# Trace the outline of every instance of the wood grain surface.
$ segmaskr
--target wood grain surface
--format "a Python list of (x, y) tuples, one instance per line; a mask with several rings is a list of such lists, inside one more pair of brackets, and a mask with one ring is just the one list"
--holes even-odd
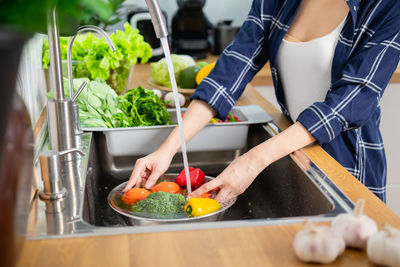
[[(146, 86), (153, 86), (146, 81), (149, 77), (151, 68), (149, 64), (144, 65), (136, 65), (133, 73), (134, 77), (128, 87), (133, 89), (139, 85)], [(256, 74), (251, 82), (252, 86), (273, 86), (272, 76), (269, 63), (268, 61), (263, 68)], [(391, 78), (390, 83), (400, 83), (400, 64)], [(210, 63), (217, 60), (219, 58), (216, 56), (210, 56), (203, 60)]]
[[(303, 226), (296, 224), (202, 230), (120, 235), (32, 241), (26, 241), (17, 266), (77, 266), (172, 266), (176, 267), (247, 266), (255, 267), (262, 266), (310, 266), (297, 260), (292, 249), (292, 242), (295, 235)], [(319, 145), (312, 145), (304, 149), (306, 153), (354, 202), (359, 198), (364, 198), (366, 202), (365, 213), (375, 219), (379, 227), (386, 222), (400, 229), (400, 218), (329, 155)], [(238, 102), (239, 105), (258, 104), (270, 115), (281, 129), (288, 127), (289, 123), (284, 116), (260, 95), (250, 84)], [(374, 266), (369, 263), (363, 250), (346, 249), (345, 253), (329, 266)], [(130, 85), (134, 87), (139, 84), (144, 85), (142, 78), (148, 77), (149, 65), (136, 65)]]

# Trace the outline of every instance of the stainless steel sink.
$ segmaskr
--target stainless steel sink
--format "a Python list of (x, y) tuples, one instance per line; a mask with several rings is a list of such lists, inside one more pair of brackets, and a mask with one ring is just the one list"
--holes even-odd
[[(236, 203), (225, 213), (221, 221), (145, 226), (135, 226), (128, 220), (111, 209), (107, 202), (107, 195), (116, 186), (128, 179), (132, 170), (135, 160), (143, 155), (138, 155), (134, 157), (112, 157), (108, 154), (104, 136), (100, 133), (87, 133), (82, 135), (79, 141), (80, 147), (88, 155), (75, 162), (67, 162), (64, 172), (73, 175), (65, 178), (64, 184), (68, 192), (67, 197), (60, 203), (43, 202), (37, 198), (31, 203), (34, 227), (29, 228), (27, 232), (27, 239), (35, 239), (134, 233), (187, 230), (230, 227), (241, 227), (302, 222), (306, 217), (314, 221), (323, 221), (330, 220), (339, 213), (350, 212), (354, 205), (309, 158), (301, 151), (296, 152), (272, 164), (260, 174), (246, 192), (239, 196)], [(217, 176), (232, 160), (256, 145), (271, 137), (278, 129), (272, 124), (255, 124), (250, 127), (246, 148), (241, 151), (237, 150), (232, 151), (194, 152), (187, 154), (191, 165), (203, 169), (207, 175)], [(181, 156), (179, 153), (174, 159), (168, 172), (178, 172), (183, 168)], [(56, 213), (48, 213), (54, 210), (54, 206), (61, 207), (61, 211)]]
[[(221, 227), (243, 225), (254, 223), (279, 223), (303, 220), (305, 216), (316, 216), (320, 218), (329, 218), (341, 212), (349, 211), (352, 206), (351, 202), (335, 187), (301, 151), (296, 154), (285, 157), (268, 167), (258, 176), (253, 184), (243, 194), (239, 196), (236, 202), (224, 215), (221, 221), (213, 224)], [(123, 227), (131, 226), (131, 222), (111, 209), (107, 204), (107, 194), (115, 187), (128, 179), (135, 161), (140, 155), (133, 157), (112, 157), (108, 154), (104, 136), (100, 133), (94, 133), (90, 154), (82, 215), (83, 220), (92, 225), (103, 227)], [(242, 151), (194, 152), (188, 154), (190, 165), (201, 168), (207, 175), (216, 176), (235, 158), (249, 149), (271, 137), (271, 129), (264, 125), (253, 125), (250, 129), (246, 148)], [(180, 153), (174, 159), (168, 172), (180, 172), (183, 167)]]

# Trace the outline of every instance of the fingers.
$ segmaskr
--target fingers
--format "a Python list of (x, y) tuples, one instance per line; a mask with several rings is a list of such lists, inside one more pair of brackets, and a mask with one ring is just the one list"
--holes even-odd
[(141, 182), (141, 175), (142, 169), (146, 166), (143, 164), (138, 160), (135, 165), (134, 168), (134, 169), (127, 184), (123, 190), (123, 192), (125, 192), (134, 186)]
[(161, 175), (162, 173), (159, 172), (154, 170), (150, 175), (146, 182), (144, 187), (147, 189), (149, 189), (153, 187), (158, 179)]
[(230, 191), (232, 190), (230, 190), (225, 187), (221, 189), (215, 198), (215, 200), (219, 202), (220, 203), (230, 199), (234, 197), (234, 194)]
[(221, 186), (221, 183), (219, 179), (213, 179), (213, 180), (207, 183), (206, 183), (200, 187), (196, 190), (192, 192), (192, 194), (188, 197), (199, 197), (203, 194), (217, 188)]
[(148, 178), (151, 174), (151, 171), (147, 169), (144, 171), (144, 175), (143, 173), (142, 177), (141, 181), (140, 181), (135, 185), (139, 187), (144, 187), (146, 182)]

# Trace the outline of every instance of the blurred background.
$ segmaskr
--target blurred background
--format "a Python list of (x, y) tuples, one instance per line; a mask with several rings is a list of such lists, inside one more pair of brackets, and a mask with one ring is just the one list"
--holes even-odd
[[(164, 0), (159, 2), (166, 18), (170, 36), (170, 41), (174, 53), (184, 54), (188, 54), (197, 59), (206, 58), (206, 52), (211, 51), (217, 55), (232, 41), (247, 15), (250, 9), (252, 0), (223, 0), (217, 1), (195, 0)], [(158, 59), (163, 54), (158, 41), (154, 34), (150, 34), (152, 28), (150, 17), (147, 13), (147, 8), (145, 0), (128, 0), (121, 3), (118, 10), (117, 23), (110, 25), (106, 25), (105, 30), (112, 32), (118, 29), (123, 29), (124, 22), (129, 22), (133, 27), (137, 27), (144, 36), (146, 41), (150, 43), (154, 49), (153, 54), (153, 60)]]
[[(243, 22), (249, 12), (252, 0), (208, 0), (210, 1), (205, 1), (204, 12), (209, 19), (211, 23), (216, 24), (220, 20), (233, 20), (233, 26), (240, 26)], [(167, 13), (168, 19), (168, 24), (171, 25), (172, 16), (177, 12), (178, 8), (178, 0), (161, 0), (159, 2), (162, 9)], [(146, 6), (144, 0), (128, 0), (124, 2), (124, 5), (136, 5), (145, 8)]]

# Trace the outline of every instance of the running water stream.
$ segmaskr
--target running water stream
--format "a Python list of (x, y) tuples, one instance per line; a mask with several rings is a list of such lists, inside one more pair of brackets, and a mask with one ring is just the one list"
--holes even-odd
[(187, 193), (191, 195), (191, 185), (189, 172), (187, 155), (186, 148), (186, 144), (184, 135), (184, 131), (182, 121), (181, 110), (179, 102), (177, 85), (174, 73), (174, 70), (170, 53), (167, 37), (161, 37), (160, 39), (168, 67), (171, 83), (176, 110), (177, 121), (180, 133), (181, 141), (181, 149), (183, 157), (184, 168), (186, 176), (187, 186)]

